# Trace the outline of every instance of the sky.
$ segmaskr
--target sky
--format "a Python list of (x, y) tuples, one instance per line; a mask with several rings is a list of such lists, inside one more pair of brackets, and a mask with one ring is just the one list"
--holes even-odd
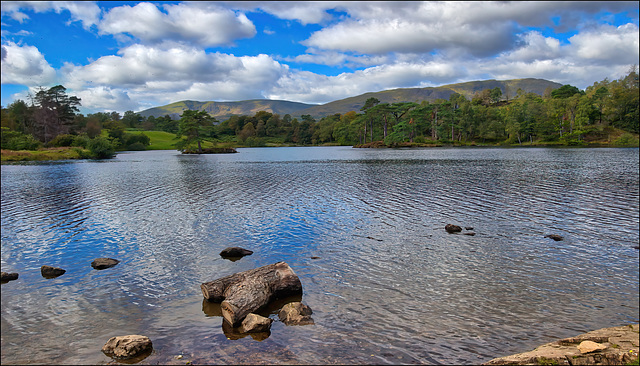
[(19, 98), (25, 101), (41, 87), (64, 86), (69, 94), (81, 98), (81, 113), (139, 111), (183, 100), (210, 101), (232, 101), (256, 99), (286, 100), (314, 104), (320, 104), (366, 93), (398, 88), (430, 87), (469, 81), (496, 79), (540, 78), (584, 89), (597, 81), (618, 79), (639, 63), (639, 2), (587, 1), (444, 2), (306, 1), (214, 2), (42, 1), (1, 1), (1, 103), (6, 107)]

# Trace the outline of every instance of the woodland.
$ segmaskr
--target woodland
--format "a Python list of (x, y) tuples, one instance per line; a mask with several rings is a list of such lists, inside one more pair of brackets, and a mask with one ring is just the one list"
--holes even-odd
[(382, 103), (373, 96), (358, 110), (328, 115), (317, 120), (310, 115), (295, 117), (260, 111), (252, 115), (235, 115), (221, 122), (202, 111), (184, 111), (179, 119), (172, 119), (169, 115), (144, 117), (130, 110), (121, 115), (116, 112), (102, 112), (85, 115), (79, 113), (80, 99), (67, 94), (64, 86), (58, 85), (48, 89), (42, 87), (26, 101), (18, 100), (1, 109), (2, 142), (3, 156), (7, 150), (33, 150), (58, 147), (75, 147), (81, 158), (109, 158), (118, 150), (145, 150), (151, 143), (147, 131), (162, 131), (176, 135), (171, 147), (180, 150), (202, 148), (203, 143), (212, 146), (270, 146), (349, 145), (361, 147), (442, 146), (495, 145), (638, 146), (639, 120), (639, 90), (637, 66), (632, 66), (626, 75), (616, 80), (601, 80), (583, 90), (568, 84), (553, 90), (549, 88), (541, 95), (518, 90), (514, 97), (505, 96), (500, 88), (486, 89), (476, 93), (470, 98), (454, 92), (448, 100), (440, 99), (434, 101)]

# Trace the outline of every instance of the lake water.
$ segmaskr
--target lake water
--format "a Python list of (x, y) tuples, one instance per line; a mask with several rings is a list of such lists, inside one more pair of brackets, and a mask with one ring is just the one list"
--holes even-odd
[[(241, 364), (475, 364), (587, 331), (637, 322), (639, 307), (638, 246), (639, 234), (639, 149), (612, 149), (512, 148), (354, 149), (350, 147), (243, 148), (236, 154), (195, 156), (166, 151), (120, 153), (114, 160), (2, 165), (1, 210), (1, 271), (19, 273), (19, 279), (1, 285), (1, 364), (105, 364), (113, 361), (99, 351), (111, 336), (141, 334), (150, 337), (155, 349), (141, 364)], [(278, 321), (274, 309), (263, 312), (275, 320), (269, 337), (260, 341), (249, 336), (237, 339), (224, 331), (219, 310), (203, 302), (200, 283), (280, 261), (286, 261), (300, 278), (304, 289), (302, 302), (312, 307), (315, 325), (287, 326)], [(219, 251), (231, 245), (255, 251), (237, 262), (220, 258)], [(122, 260), (116, 267), (99, 271), (89, 265), (98, 256)], [(56, 279), (44, 279), (39, 272), (43, 264), (68, 270)], [(448, 234), (443, 227), (448, 223), (471, 227), (476, 235)], [(563, 242), (544, 237), (548, 234), (563, 235)]]

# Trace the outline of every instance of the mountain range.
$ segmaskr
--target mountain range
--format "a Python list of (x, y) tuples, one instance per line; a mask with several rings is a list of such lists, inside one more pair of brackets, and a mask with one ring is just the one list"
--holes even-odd
[(147, 117), (151, 116), (158, 117), (168, 115), (177, 120), (184, 110), (203, 110), (222, 122), (233, 115), (247, 115), (252, 116), (259, 111), (265, 111), (282, 116), (289, 114), (293, 117), (299, 117), (303, 115), (310, 115), (316, 119), (337, 113), (342, 114), (352, 111), (359, 112), (368, 98), (376, 98), (382, 103), (411, 102), (419, 103), (425, 100), (431, 102), (440, 99), (448, 100), (451, 94), (460, 93), (470, 100), (475, 93), (488, 89), (500, 88), (504, 96), (510, 99), (517, 95), (518, 88), (527, 93), (534, 93), (542, 95), (547, 88), (556, 89), (562, 86), (562, 84), (542, 79), (527, 78), (523, 79), (475, 81), (445, 85), (437, 87), (413, 88), (403, 88), (367, 93), (319, 105), (279, 100), (262, 99), (227, 102), (208, 101), (204, 102), (186, 100), (148, 109), (138, 112), (142, 116)]

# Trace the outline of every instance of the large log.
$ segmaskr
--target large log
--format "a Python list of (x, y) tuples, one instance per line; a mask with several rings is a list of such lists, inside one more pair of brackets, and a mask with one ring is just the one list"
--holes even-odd
[(238, 326), (248, 314), (254, 312), (267, 305), (273, 300), (288, 296), (302, 294), (302, 285), (299, 279), (289, 265), (284, 262), (277, 263), (238, 273), (209, 282), (201, 283), (201, 289), (204, 296), (208, 301), (221, 303), (222, 317), (233, 326)]

